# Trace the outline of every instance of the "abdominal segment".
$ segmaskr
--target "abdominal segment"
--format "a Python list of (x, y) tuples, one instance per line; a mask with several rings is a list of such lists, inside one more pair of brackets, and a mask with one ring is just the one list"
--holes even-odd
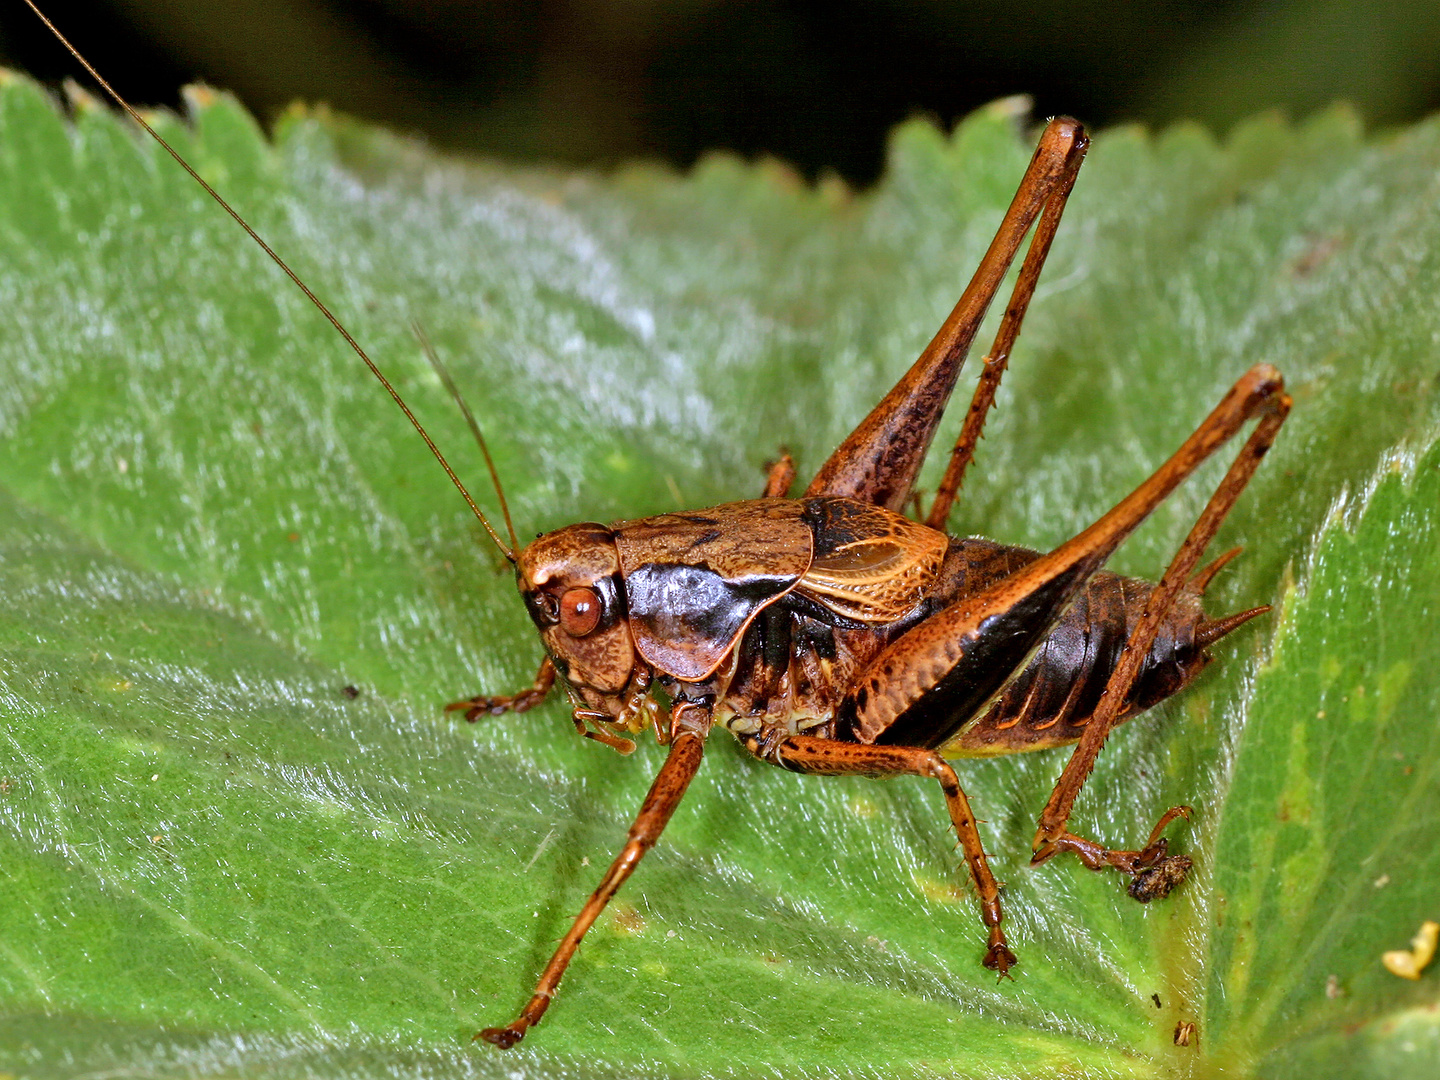
[[(994, 756), (1068, 744), (1079, 740), (1155, 585), (1102, 570), (1094, 575), (1030, 658), (979, 716), (939, 748), (948, 756)], [(1199, 592), (1185, 589), (1167, 615), (1118, 721), (1133, 717), (1184, 688), (1208, 662), (1200, 629), (1205, 620)], [(999, 571), (1002, 576), (1039, 553), (967, 539), (956, 544), (967, 548), (978, 579)], [(971, 582), (969, 588), (983, 588), (987, 583)]]

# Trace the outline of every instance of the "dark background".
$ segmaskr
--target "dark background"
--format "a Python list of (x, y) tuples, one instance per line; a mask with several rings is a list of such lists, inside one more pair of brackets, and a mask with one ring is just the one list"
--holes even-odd
[[(517, 159), (603, 165), (634, 157), (661, 158), (683, 167), (712, 147), (779, 156), (812, 176), (832, 170), (861, 185), (875, 180), (882, 166), (886, 131), (915, 112), (948, 122), (995, 97), (1032, 94), (1038, 115), (1069, 112), (1094, 125), (1198, 119), (1221, 133), (1236, 120), (1274, 106), (1298, 117), (1338, 99), (1353, 102), (1372, 126), (1408, 121), (1440, 107), (1440, 0), (1155, 0), (1125, 3), (1114, 0), (836, 0), (823, 4), (786, 0), (45, 0), (41, 5), (122, 91), (141, 104), (176, 104), (178, 86), (197, 79), (234, 91), (265, 121), (296, 99), (321, 102), (453, 149)], [(52, 82), (76, 70), (19, 0), (0, 2), (0, 59)]]

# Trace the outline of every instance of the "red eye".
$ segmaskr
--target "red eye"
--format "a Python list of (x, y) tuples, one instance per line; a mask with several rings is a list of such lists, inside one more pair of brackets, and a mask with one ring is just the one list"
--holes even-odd
[(599, 597), (595, 591), (589, 588), (580, 587), (567, 590), (562, 596), (560, 602), (560, 624), (563, 630), (572, 637), (584, 637), (593, 631), (599, 623), (602, 612), (602, 607)]

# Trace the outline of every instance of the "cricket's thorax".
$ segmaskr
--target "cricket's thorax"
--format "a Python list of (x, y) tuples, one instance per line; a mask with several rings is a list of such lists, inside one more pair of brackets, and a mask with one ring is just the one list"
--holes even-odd
[[(776, 732), (833, 735), (835, 711), (846, 689), (885, 647), (953, 598), (965, 585), (962, 575), (947, 573), (956, 541), (885, 510), (889, 530), (858, 535), (849, 500), (824, 500), (823, 514), (814, 514), (816, 557), (792, 590), (766, 607), (750, 625), (716, 680), (716, 721), (736, 735)], [(867, 507), (867, 526), (878, 525), (875, 508)]]
[(690, 693), (714, 700), (716, 720), (739, 735), (779, 726), (792, 733), (812, 730), (828, 722), (851, 673), (862, 669), (877, 649), (933, 609), (927, 600), (941, 574), (949, 541), (944, 534), (885, 509), (843, 498), (761, 499), (612, 525), (625, 579), (630, 624), (639, 655), (656, 669), (666, 687), (687, 686)]
[[(867, 604), (841, 573), (835, 546), (823, 546), (818, 588), (810, 587), (810, 575), (759, 614), (715, 679), (716, 721), (738, 736), (764, 732), (834, 736), (835, 711), (847, 689), (885, 647), (940, 608), (988, 579), (974, 571), (971, 544), (1002, 550), (984, 541), (935, 540), (909, 537), (931, 546), (924, 557), (902, 568), (903, 580), (886, 582), (890, 603), (882, 618), (867, 622), (864, 617), (879, 606), (872, 600)], [(853, 555), (847, 568), (853, 574), (858, 568)], [(985, 569), (993, 569), (994, 560), (985, 560)]]
[(762, 613), (750, 628), (735, 651), (723, 692), (717, 697), (716, 721), (738, 736), (778, 729), (790, 734), (813, 732), (832, 721), (839, 694), (847, 684), (850, 673), (861, 666), (856, 656), (841, 652), (841, 643), (834, 627), (810, 616), (796, 613), (778, 604)]

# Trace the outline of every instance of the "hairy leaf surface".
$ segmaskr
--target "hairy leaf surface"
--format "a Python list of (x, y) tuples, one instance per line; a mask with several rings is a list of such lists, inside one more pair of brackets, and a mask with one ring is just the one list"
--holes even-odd
[[(1371, 139), (1338, 110), (1295, 127), (1260, 119), (1218, 144), (1197, 128), (1101, 132), (1080, 180), (953, 529), (1046, 548), (1086, 526), (1159, 464), (1251, 363), (1279, 365), (1297, 398), (1294, 415), (1213, 549), (1247, 548), (1212, 591), (1215, 612), (1275, 602), (1277, 611), (1227, 640), (1197, 687), (1116, 733), (1077, 808), (1076, 829), (1118, 844), (1139, 842), (1167, 805), (1192, 803), (1196, 822), (1172, 831), (1198, 870), (1169, 902), (1139, 907), (1115, 880), (1062, 861), (1031, 871), (1027, 842), (1064, 752), (962, 765), (1006, 894), (1017, 977), (997, 985), (936, 791), (920, 782), (808, 779), (751, 762), (721, 732), (673, 825), (584, 945), (546, 1021), (508, 1056), (469, 1041), (476, 1027), (508, 1021), (618, 843), (663, 754), (650, 744), (627, 760), (575, 737), (562, 705), (470, 726), (439, 710), (446, 700), (526, 684), (541, 654), (505, 567), (406, 422), (317, 313), (176, 167), (107, 112), (82, 104), (72, 119), (23, 79), (0, 89), (0, 909), (0, 1073), (366, 1076), (1433, 1076), (1440, 1060), (1440, 981), (1401, 982), (1378, 964), (1437, 912), (1440, 739), (1440, 124)], [(456, 162), (326, 116), (292, 115), (271, 145), (231, 102), (206, 96), (164, 130), (350, 325), (487, 504), (483, 467), (408, 327), (421, 320), (488, 431), (522, 536), (575, 521), (629, 517), (757, 495), (764, 462), (785, 446), (811, 471), (921, 350), (969, 278), (1029, 158), (1031, 141), (1001, 106), (947, 134), (917, 122), (896, 131), (885, 181), (871, 194), (803, 185), (781, 166), (713, 156), (684, 177), (642, 166), (601, 177)], [(1113, 561), (1124, 572), (1157, 575), (1219, 476), (1219, 462), (1170, 500)]]

